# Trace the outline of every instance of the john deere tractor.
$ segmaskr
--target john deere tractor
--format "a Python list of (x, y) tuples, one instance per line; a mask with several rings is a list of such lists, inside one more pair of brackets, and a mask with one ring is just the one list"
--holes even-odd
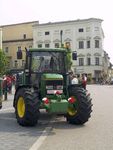
[[(90, 117), (92, 111), (92, 107), (91, 100), (90, 96), (85, 89), (79, 85), (72, 85), (70, 81), (69, 72), (68, 74), (69, 64), (69, 53), (67, 49), (44, 49), (40, 48), (42, 49), (32, 49), (26, 50), (26, 60), (25, 67), (24, 71), (19, 74), (17, 78), (16, 92), (15, 93), (13, 105), (14, 105), (17, 121), (20, 125), (25, 126), (33, 126), (37, 124), (39, 118), (40, 112), (41, 109), (45, 109), (48, 113), (55, 114), (61, 114), (65, 116), (67, 121), (68, 122), (72, 124), (83, 124), (87, 122)], [(17, 53), (18, 59), (22, 59), (22, 51), (18, 51)], [(72, 53), (72, 59), (76, 59), (76, 53)]]

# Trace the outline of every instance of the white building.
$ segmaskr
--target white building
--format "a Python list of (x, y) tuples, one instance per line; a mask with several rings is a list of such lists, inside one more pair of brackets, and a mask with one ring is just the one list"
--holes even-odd
[(2, 29), (0, 27), (0, 49), (2, 49)]
[(51, 23), (51, 22), (43, 24), (35, 24), (33, 27), (33, 31), (34, 47), (37, 48), (35, 47), (41, 48), (41, 47), (45, 48), (50, 47), (52, 48), (61, 46), (61, 43), (70, 45), (71, 50), (73, 51), (77, 51), (77, 55), (78, 55), (77, 59), (78, 60), (73, 62), (73, 70), (74, 70), (76, 74), (81, 74), (86, 73), (88, 76), (97, 80), (100, 78), (103, 68), (104, 68), (103, 63), (104, 52), (103, 47), (103, 43), (104, 35), (101, 24), (103, 20), (95, 18), (91, 18), (89, 19), (77, 20), (71, 21), (57, 22)]

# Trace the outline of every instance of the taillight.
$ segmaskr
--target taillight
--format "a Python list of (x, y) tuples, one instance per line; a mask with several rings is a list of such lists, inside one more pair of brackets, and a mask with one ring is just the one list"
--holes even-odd
[(43, 104), (49, 104), (49, 99), (46, 97), (45, 97), (41, 100), (45, 103)]
[(70, 97), (69, 99), (68, 97), (68, 102), (72, 104), (76, 102), (76, 99), (74, 97)]

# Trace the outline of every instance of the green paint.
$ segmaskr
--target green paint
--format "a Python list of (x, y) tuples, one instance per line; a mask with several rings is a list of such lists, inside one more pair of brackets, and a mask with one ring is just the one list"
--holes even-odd
[(63, 80), (63, 76), (60, 74), (55, 74), (51, 73), (53, 74), (49, 73), (46, 73), (45, 75), (44, 73), (42, 79), (47, 80)]
[(60, 100), (62, 101), (53, 100), (52, 99), (50, 103), (49, 110), (47, 110), (51, 113), (66, 113), (67, 112), (68, 104), (67, 100), (65, 99)]

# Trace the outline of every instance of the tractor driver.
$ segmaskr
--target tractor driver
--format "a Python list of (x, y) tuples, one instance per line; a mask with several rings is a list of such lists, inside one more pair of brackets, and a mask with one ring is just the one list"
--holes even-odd
[(50, 62), (50, 68), (52, 71), (56, 71), (59, 70), (59, 66), (57, 60), (56, 61), (54, 57), (51, 57)]

